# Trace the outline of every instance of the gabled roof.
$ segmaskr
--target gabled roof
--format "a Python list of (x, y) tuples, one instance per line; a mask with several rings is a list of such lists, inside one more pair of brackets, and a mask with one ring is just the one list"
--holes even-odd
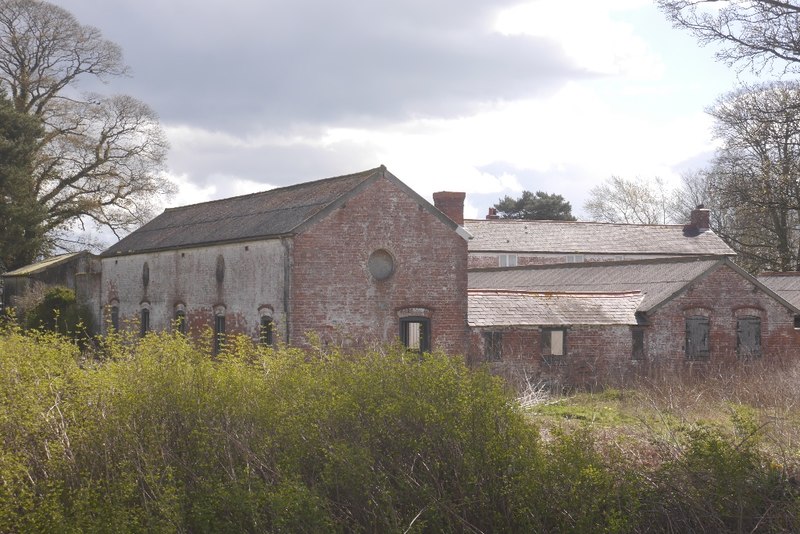
[(622, 292), (641, 291), (644, 296), (637, 310), (641, 312), (651, 312), (682, 292), (692, 282), (696, 281), (723, 266), (729, 267), (781, 304), (797, 314), (799, 309), (727, 258), (711, 257), (695, 257), (691, 258), (664, 258), (644, 260), (595, 262), (502, 268), (474, 269), (469, 271), (468, 284), (470, 289), (500, 289), (541, 292)]
[(468, 293), (468, 322), (471, 327), (599, 325), (637, 325), (636, 311), (643, 298), (643, 294), (639, 292), (602, 293), (529, 292), (521, 291), (471, 289)]
[(800, 272), (766, 272), (758, 276), (757, 279), (766, 286), (796, 307), (800, 308)]
[(546, 221), (498, 219), (494, 220), (466, 220), (464, 225), (474, 238), (469, 242), (469, 252), (554, 253), (628, 255), (685, 255), (694, 256), (703, 255), (734, 256), (735, 252), (710, 230), (702, 232), (685, 232), (683, 225), (653, 225), (560, 221)]
[(24, 266), (12, 271), (7, 272), (2, 275), (4, 277), (28, 276), (39, 273), (55, 266), (57, 266), (67, 262), (84, 254), (91, 254), (87, 251), (80, 251), (78, 252), (67, 253), (51, 257), (35, 263)]
[(377, 168), (347, 175), (298, 184), (257, 193), (169, 209), (103, 252), (101, 256), (108, 256), (221, 243), (273, 238), (295, 234), (346, 201), (378, 178), (385, 178), (395, 183), (446, 224), (457, 230), (457, 225), (381, 166)]

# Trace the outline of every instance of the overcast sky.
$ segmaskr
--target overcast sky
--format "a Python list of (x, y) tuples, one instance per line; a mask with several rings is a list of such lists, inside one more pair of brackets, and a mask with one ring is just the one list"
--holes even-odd
[(488, 207), (505, 195), (518, 196), (523, 189), (563, 194), (580, 218), (588, 190), (612, 175), (655, 177), (677, 182), (680, 173), (704, 165), (714, 148), (705, 108), (738, 83), (735, 71), (713, 61), (713, 50), (699, 47), (691, 36), (671, 28), (650, 0), (536, 0), (524, 3), (505, 0), (53, 0), (121, 46), (133, 76), (112, 81), (103, 92), (130, 94), (154, 107), (171, 142), (168, 165), (180, 191), (167, 205), (180, 205), (359, 171), (385, 164), (391, 172), (428, 199), (437, 190), (467, 191), (467, 216), (484, 217)]

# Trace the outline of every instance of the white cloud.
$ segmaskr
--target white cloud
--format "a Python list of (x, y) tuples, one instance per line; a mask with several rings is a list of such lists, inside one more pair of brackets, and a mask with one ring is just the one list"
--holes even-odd
[(650, 50), (645, 40), (639, 36), (631, 25), (613, 19), (611, 15), (616, 11), (629, 10), (649, 5), (644, 0), (599, 1), (595, 0), (537, 0), (533, 2), (518, 5), (501, 12), (497, 18), (495, 27), (500, 32), (509, 35), (529, 35), (549, 38), (557, 41), (568, 55), (580, 65), (594, 72), (610, 75), (622, 74), (639, 79), (657, 79), (663, 75), (663, 66), (660, 61)]

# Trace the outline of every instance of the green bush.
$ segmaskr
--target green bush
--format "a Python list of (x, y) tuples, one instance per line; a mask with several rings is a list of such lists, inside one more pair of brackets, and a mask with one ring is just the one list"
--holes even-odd
[(41, 301), (33, 308), (25, 312), (24, 324), (27, 329), (42, 329), (53, 332), (58, 332), (76, 338), (83, 337), (92, 330), (91, 317), (87, 307), (78, 303), (74, 291), (66, 287), (56, 286), (46, 290)]
[(737, 432), (730, 435), (712, 428), (690, 427), (677, 447), (645, 469), (611, 453), (588, 427), (550, 433), (543, 441), (499, 380), (443, 354), (411, 355), (398, 346), (360, 354), (259, 347), (244, 339), (233, 339), (215, 359), (181, 334), (111, 335), (100, 341), (101, 360), (85, 357), (74, 342), (57, 334), (11, 328), (0, 334), (0, 532), (523, 532), (796, 531), (798, 494), (790, 480), (759, 451), (759, 430), (744, 412), (735, 416)]

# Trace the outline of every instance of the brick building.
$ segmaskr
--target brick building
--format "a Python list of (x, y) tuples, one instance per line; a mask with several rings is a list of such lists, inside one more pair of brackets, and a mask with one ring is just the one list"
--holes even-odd
[(574, 221), (546, 221), (499, 219), (493, 209), (485, 220), (471, 219), (464, 221), (464, 225), (473, 236), (469, 244), (469, 268), (506, 267), (563, 263), (577, 263), (599, 261), (612, 261), (712, 255), (722, 257), (735, 257), (735, 252), (709, 228), (710, 210), (699, 207), (691, 213), (691, 221), (685, 225), (662, 225), (620, 224)]
[(254, 194), (169, 209), (89, 262), (85, 270), (76, 256), (23, 269), (10, 277), (48, 272), (55, 275), (68, 265), (85, 274), (82, 293), (104, 327), (148, 331), (176, 329), (194, 334), (210, 329), (216, 349), (226, 334), (245, 334), (264, 343), (285, 342), (302, 347), (312, 333), (322, 342), (353, 347), (399, 339), (414, 350), (442, 349), (503, 371), (516, 370), (553, 382), (590, 385), (621, 380), (638, 373), (706, 369), (744, 359), (777, 360), (800, 356), (800, 303), (793, 299), (800, 285), (790, 276), (756, 279), (732, 263), (733, 251), (708, 228), (709, 210), (695, 209), (688, 225), (629, 225), (557, 221), (463, 220), (464, 192), (435, 192), (433, 206), (381, 166), (358, 173), (294, 185)]
[(569, 384), (590, 385), (620, 381), (639, 373), (700, 371), (744, 360), (781, 361), (800, 357), (800, 334), (795, 326), (800, 310), (726, 258), (712, 257), (676, 258), (470, 270), (469, 311), (472, 361), (487, 361), (498, 370), (520, 369), (528, 375)]
[(358, 173), (243, 196), (169, 209), (102, 253), (103, 300), (107, 321), (119, 328), (137, 328), (143, 331), (177, 328), (191, 332), (213, 329), (215, 342), (225, 334), (242, 333), (269, 343), (279, 340), (302, 346), (311, 332), (323, 342), (355, 346), (398, 339), (417, 350), (439, 348), (455, 354), (465, 354), (467, 335), (467, 232), (382, 167)]

